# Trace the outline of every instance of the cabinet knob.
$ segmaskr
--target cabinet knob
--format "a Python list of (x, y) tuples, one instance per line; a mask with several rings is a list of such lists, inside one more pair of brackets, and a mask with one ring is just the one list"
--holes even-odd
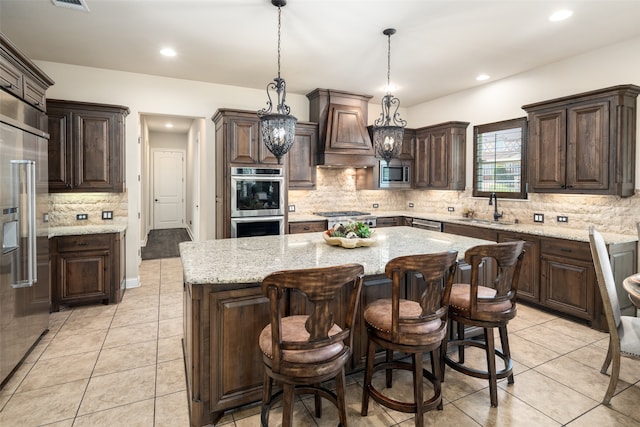
[(9, 83), (4, 86), (4, 87), (8, 89), (12, 89), (14, 87), (12, 83)]

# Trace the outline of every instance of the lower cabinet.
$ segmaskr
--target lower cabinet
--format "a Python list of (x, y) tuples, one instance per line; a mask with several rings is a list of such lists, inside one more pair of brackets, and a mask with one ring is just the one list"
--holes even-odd
[(540, 241), (537, 237), (525, 234), (509, 232), (499, 232), (497, 241), (502, 242), (516, 241), (521, 240), (525, 241), (524, 249), (525, 253), (522, 263), (520, 276), (518, 283), (518, 300), (536, 303), (540, 303)]
[(327, 223), (327, 220), (317, 221), (293, 222), (289, 222), (289, 234), (307, 233), (316, 232), (321, 232), (327, 230)]
[(52, 311), (59, 311), (61, 304), (77, 304), (101, 302), (106, 304), (119, 302), (124, 292), (124, 233), (110, 233), (106, 234), (59, 236), (53, 238), (51, 243), (52, 265), (52, 280), (51, 307)]
[(592, 320), (594, 313), (594, 299), (597, 286), (595, 272), (588, 243), (548, 238), (542, 238), (541, 242), (540, 301), (542, 305), (582, 319)]

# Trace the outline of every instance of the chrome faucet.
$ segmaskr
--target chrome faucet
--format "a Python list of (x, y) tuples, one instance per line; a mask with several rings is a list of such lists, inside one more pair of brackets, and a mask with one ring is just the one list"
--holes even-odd
[[(489, 199), (489, 205), (494, 205), (494, 212), (493, 216), (495, 221), (497, 222), (501, 217), (503, 217), (504, 212), (498, 213), (498, 201), (497, 196), (495, 193), (491, 193)], [(495, 205), (494, 203), (495, 200)]]

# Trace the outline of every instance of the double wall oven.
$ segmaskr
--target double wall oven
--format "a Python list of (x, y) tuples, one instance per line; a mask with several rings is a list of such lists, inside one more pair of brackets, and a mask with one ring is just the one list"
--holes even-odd
[(266, 235), (275, 235), (284, 234), (285, 192), (284, 172), (282, 168), (274, 167), (231, 167), (231, 237), (246, 237)]

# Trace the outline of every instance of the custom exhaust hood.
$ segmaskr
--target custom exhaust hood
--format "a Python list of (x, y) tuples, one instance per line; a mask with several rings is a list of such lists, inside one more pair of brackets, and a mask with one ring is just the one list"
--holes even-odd
[(317, 162), (318, 166), (353, 167), (359, 168), (372, 166), (376, 165), (375, 152), (367, 127), (368, 113), (368, 104), (372, 96), (355, 94), (338, 90), (324, 89), (317, 89), (306, 95), (310, 102), (310, 108), (309, 112), (310, 120), (319, 124), (319, 142)]

